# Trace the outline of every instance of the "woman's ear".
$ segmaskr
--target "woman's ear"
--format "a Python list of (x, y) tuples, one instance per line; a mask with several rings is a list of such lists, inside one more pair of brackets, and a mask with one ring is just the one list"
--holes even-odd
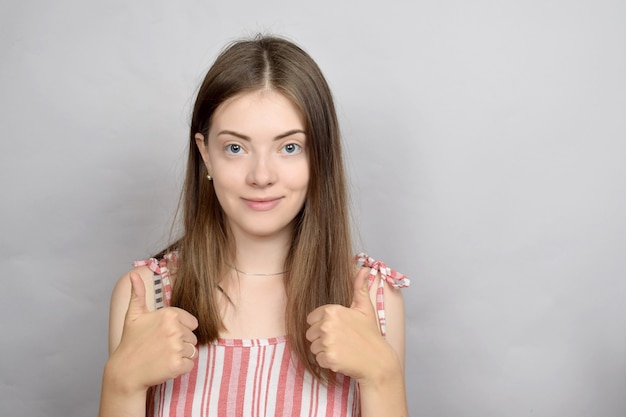
[(204, 136), (200, 133), (196, 133), (194, 136), (196, 143), (196, 144), (207, 169), (210, 174), (210, 168), (209, 155), (207, 143)]

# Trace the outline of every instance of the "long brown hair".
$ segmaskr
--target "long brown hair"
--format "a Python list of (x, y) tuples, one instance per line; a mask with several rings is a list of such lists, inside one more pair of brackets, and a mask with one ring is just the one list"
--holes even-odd
[(310, 175), (307, 197), (303, 208), (294, 220), (294, 235), (285, 261), (287, 306), (285, 321), (289, 346), (314, 376), (328, 382), (329, 371), (320, 369), (311, 353), (305, 335), (307, 328), (306, 317), (314, 309), (325, 304), (340, 304), (346, 306), (351, 302), (354, 273), (349, 222), (347, 194), (338, 122), (330, 89), (318, 66), (308, 54), (292, 42), (278, 37), (258, 36), (253, 39), (234, 42), (221, 52), (201, 84), (193, 110), (189, 139), (189, 150), (186, 176), (181, 199), (182, 237), (166, 250), (179, 250), (179, 257), (173, 289), (172, 304), (186, 310), (198, 318), (200, 327), (196, 331), (200, 344), (214, 341), (224, 327), (216, 301), (217, 284), (233, 254), (233, 242), (222, 210), (195, 142), (195, 133), (202, 133), (207, 140), (213, 113), (222, 102), (239, 93), (269, 88), (282, 93), (298, 107), (305, 119)]

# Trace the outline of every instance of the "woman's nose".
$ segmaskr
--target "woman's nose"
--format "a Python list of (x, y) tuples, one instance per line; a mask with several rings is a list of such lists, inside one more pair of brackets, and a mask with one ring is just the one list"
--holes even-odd
[(271, 160), (271, 156), (264, 156), (260, 155), (252, 159), (248, 175), (248, 180), (249, 184), (258, 187), (265, 187), (274, 184), (277, 179), (277, 175), (274, 162)]

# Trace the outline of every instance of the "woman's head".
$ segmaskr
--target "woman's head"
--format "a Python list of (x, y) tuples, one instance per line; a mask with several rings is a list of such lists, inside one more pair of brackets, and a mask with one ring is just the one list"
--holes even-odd
[(215, 301), (219, 282), (226, 270), (226, 261), (234, 261), (232, 231), (212, 182), (207, 179), (207, 169), (196, 141), (200, 136), (200, 145), (210, 139), (211, 126), (216, 117), (220, 122), (220, 109), (243, 97), (278, 96), (288, 102), (304, 130), (306, 146), (306, 184), (302, 207), (290, 221), (290, 242), (285, 261), (285, 286), (287, 301), (285, 323), (290, 345), (300, 359), (315, 376), (328, 379), (328, 371), (319, 369), (306, 341), (307, 315), (323, 304), (338, 304), (350, 306), (354, 274), (346, 187), (338, 125), (331, 92), (319, 68), (309, 55), (293, 43), (280, 38), (260, 36), (254, 39), (232, 43), (222, 52), (208, 72), (199, 90), (192, 114), (187, 172), (182, 196), (183, 236), (174, 246), (181, 252), (171, 303), (201, 318), (197, 333), (200, 344), (216, 340), (223, 327), (220, 310)]
[(201, 154), (208, 172), (212, 179), (210, 184), (228, 221), (228, 229), (232, 234), (232, 241), (238, 243), (240, 238), (273, 238), (274, 242), (286, 246), (290, 244), (294, 228), (294, 220), (300, 213), (306, 200), (309, 180), (309, 170), (306, 129), (302, 114), (292, 101), (272, 88), (241, 93), (223, 102), (213, 114), (211, 124), (206, 136), (199, 133), (195, 135), (197, 147)]
[[(213, 188), (206, 180), (207, 171), (196, 146), (196, 137), (199, 132), (207, 140), (215, 111), (225, 102), (235, 96), (255, 91), (270, 90), (281, 94), (290, 100), (302, 114), (306, 134), (309, 169), (309, 181), (305, 207), (317, 217), (333, 215), (323, 204), (329, 200), (338, 198), (337, 194), (345, 193), (344, 177), (337, 119), (330, 89), (319, 68), (312, 58), (298, 46), (282, 38), (258, 36), (254, 39), (234, 42), (224, 49), (208, 72), (199, 90), (192, 114), (188, 167), (184, 200), (186, 233), (197, 226), (200, 219), (209, 218), (222, 224), (222, 233), (227, 234), (224, 216)], [(303, 210), (296, 220), (296, 224), (301, 224)]]

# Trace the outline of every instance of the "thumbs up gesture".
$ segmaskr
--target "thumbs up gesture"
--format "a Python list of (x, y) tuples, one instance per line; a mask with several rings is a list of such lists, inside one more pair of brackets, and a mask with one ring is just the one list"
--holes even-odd
[(127, 391), (132, 392), (145, 391), (148, 387), (159, 384), (167, 380), (189, 372), (194, 366), (194, 359), (197, 355), (197, 338), (193, 332), (198, 326), (197, 319), (187, 312), (179, 308), (169, 307), (150, 312), (146, 305), (145, 287), (142, 278), (136, 273), (132, 272), (130, 276), (131, 286), (131, 296), (124, 322), (121, 340), (119, 345), (108, 361), (115, 364), (117, 378), (122, 381)]
[(338, 305), (326, 305), (319, 307), (308, 315), (307, 321), (310, 326), (306, 334), (307, 340), (311, 341), (311, 351), (316, 357), (318, 364), (323, 368), (342, 373), (356, 379), (361, 383), (365, 383), (378, 377), (381, 370), (385, 369), (385, 358), (395, 358), (394, 350), (383, 338), (378, 327), (376, 312), (369, 295), (368, 286), (368, 280), (369, 268), (362, 268), (357, 275), (354, 284), (354, 294), (352, 303), (349, 308)]

